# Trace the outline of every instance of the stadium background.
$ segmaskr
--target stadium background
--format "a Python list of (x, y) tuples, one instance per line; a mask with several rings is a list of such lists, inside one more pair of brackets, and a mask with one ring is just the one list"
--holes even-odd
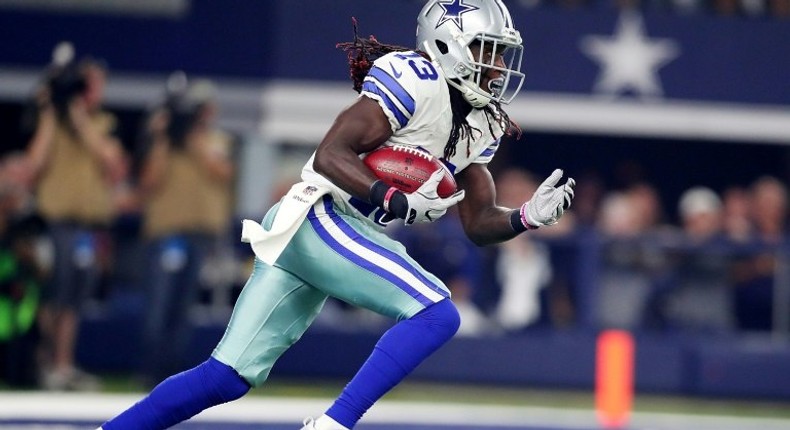
[[(773, 175), (786, 183), (790, 175), (790, 80), (790, 22), (786, 16), (720, 16), (710, 10), (684, 14), (651, 3), (631, 14), (603, 1), (568, 7), (559, 4), (510, 1), (511, 11), (524, 39), (525, 86), (509, 113), (525, 129), (522, 139), (503, 147), (498, 158), (545, 175), (557, 165), (578, 177), (592, 171), (610, 188), (620, 186), (627, 166), (639, 165), (639, 174), (657, 186), (671, 221), (681, 192), (702, 183), (718, 191), (732, 185), (747, 185), (761, 175)], [(79, 53), (105, 59), (110, 69), (106, 105), (122, 119), (122, 141), (132, 150), (143, 111), (160, 95), (167, 75), (175, 70), (210, 78), (218, 84), (222, 126), (238, 135), (241, 143), (237, 217), (259, 217), (279, 183), (290, 180), (340, 109), (353, 99), (344, 55), (333, 46), (352, 37), (351, 16), (358, 18), (361, 36), (372, 34), (384, 42), (411, 46), (419, 1), (202, 1), (174, 0), (166, 1), (116, 2), (0, 1), (0, 124), (3, 153), (22, 148), (26, 144), (18, 127), (24, 105), (58, 41), (71, 40)], [(637, 388), (640, 393), (786, 402), (790, 396), (789, 305), (777, 306), (773, 333), (637, 333)], [(567, 267), (574, 275), (578, 318), (572, 329), (538, 331), (511, 338), (456, 339), (418, 369), (412, 380), (525, 388), (589, 390), (593, 383), (595, 336), (599, 330), (594, 317), (596, 271), (595, 254), (574, 242)], [(135, 293), (133, 263), (119, 269), (116, 285), (87, 313), (79, 350), (80, 361), (89, 369), (106, 374), (123, 374), (132, 367), (137, 335), (133, 327), (142, 305)], [(375, 341), (378, 332), (349, 333), (317, 327), (286, 355), (275, 370), (277, 377), (332, 379), (350, 375)], [(595, 60), (586, 49), (592, 37), (622, 41), (630, 35), (638, 39), (632, 55), (653, 52), (641, 69), (608, 89), (601, 84), (602, 69), (617, 64)], [(212, 296), (207, 306), (196, 313), (192, 360), (201, 360), (221, 335), (229, 301)], [(790, 286), (777, 284), (779, 298)]]

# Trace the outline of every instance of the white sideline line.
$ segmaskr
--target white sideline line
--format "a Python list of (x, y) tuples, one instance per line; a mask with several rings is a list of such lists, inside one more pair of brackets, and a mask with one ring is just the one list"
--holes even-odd
[[(593, 429), (597, 424), (594, 412), (590, 410), (523, 406), (508, 406), (388, 401), (380, 401), (364, 418), (362, 422), (387, 424), (398, 423), (458, 425), (490, 425), (520, 427), (532, 426), (573, 429)], [(102, 421), (120, 412), (140, 399), (142, 394), (51, 393), (38, 392), (0, 392), (0, 420), (59, 420)], [(207, 410), (192, 420), (205, 422), (218, 421), (244, 423), (289, 422), (300, 423), (304, 416), (319, 416), (332, 402), (328, 399), (259, 397), (249, 396), (239, 400)], [(741, 430), (750, 429), (771, 430), (790, 430), (790, 419), (754, 418), (727, 416), (693, 415), (664, 413), (635, 413), (631, 418), (630, 430)]]

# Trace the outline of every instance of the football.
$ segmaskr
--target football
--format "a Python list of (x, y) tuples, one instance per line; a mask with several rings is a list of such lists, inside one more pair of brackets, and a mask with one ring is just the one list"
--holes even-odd
[(445, 174), (438, 187), (437, 192), (440, 197), (447, 198), (457, 191), (457, 184), (452, 174), (440, 160), (432, 155), (417, 148), (399, 145), (381, 147), (367, 154), (363, 161), (374, 173), (377, 177), (390, 186), (395, 187), (406, 193), (411, 193), (415, 191), (438, 169), (442, 169)]

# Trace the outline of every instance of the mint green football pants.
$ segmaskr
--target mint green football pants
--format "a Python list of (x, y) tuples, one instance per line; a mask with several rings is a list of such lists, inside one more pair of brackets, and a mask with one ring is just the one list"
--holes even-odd
[[(329, 296), (398, 320), (409, 318), (425, 308), (450, 296), (448, 289), (438, 278), (426, 271), (407, 254), (403, 246), (365, 221), (340, 211), (333, 203), (331, 196), (325, 196), (312, 207), (293, 238), (272, 267), (256, 257), (253, 271), (239, 297), (224, 335), (212, 354), (214, 358), (232, 367), (253, 386), (261, 386), (277, 359), (300, 338), (317, 316)], [(269, 211), (264, 219), (264, 228), (270, 229), (280, 204)]]

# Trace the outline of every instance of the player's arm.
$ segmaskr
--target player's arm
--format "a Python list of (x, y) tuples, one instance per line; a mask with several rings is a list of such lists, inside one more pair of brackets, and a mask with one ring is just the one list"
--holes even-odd
[(459, 188), (465, 190), (465, 198), (458, 205), (459, 214), (464, 230), (471, 241), (480, 246), (506, 241), (521, 233), (513, 228), (510, 222), (511, 214), (514, 209), (496, 206), (496, 198), (495, 183), (486, 165), (474, 163), (455, 175)]
[(28, 145), (26, 151), (28, 166), (32, 173), (32, 177), (38, 179), (47, 164), (49, 160), (53, 144), (55, 131), (57, 126), (57, 122), (55, 110), (48, 98), (48, 91), (45, 96), (40, 96), (38, 118), (35, 131)]
[(377, 102), (365, 96), (361, 96), (349, 107), (340, 113), (318, 147), (315, 155), (313, 167), (318, 172), (349, 193), (363, 200), (368, 200), (371, 186), (378, 179), (359, 158), (359, 154), (369, 152), (383, 144), (392, 134), (390, 123)]
[(563, 174), (562, 170), (556, 169), (538, 188), (531, 198), (519, 208), (513, 209), (497, 206), (495, 186), (493, 179), (485, 164), (472, 164), (455, 176), (460, 188), (466, 191), (466, 198), (459, 203), (459, 211), (463, 226), (468, 237), (479, 246), (506, 241), (527, 230), (555, 224), (559, 221), (565, 210), (569, 207), (574, 196), (575, 181), (571, 177), (562, 185), (557, 185)]
[(362, 162), (358, 155), (376, 149), (390, 137), (393, 132), (389, 121), (378, 103), (368, 97), (362, 96), (351, 106), (339, 115), (318, 148), (313, 163), (313, 168), (349, 193), (384, 209), (396, 217), (404, 220), (406, 224), (434, 221), (446, 213), (447, 209), (463, 199), (463, 192), (459, 192), (446, 199), (439, 198), (435, 193), (443, 172), (438, 171), (419, 189), (413, 193), (407, 194), (386, 185)]

